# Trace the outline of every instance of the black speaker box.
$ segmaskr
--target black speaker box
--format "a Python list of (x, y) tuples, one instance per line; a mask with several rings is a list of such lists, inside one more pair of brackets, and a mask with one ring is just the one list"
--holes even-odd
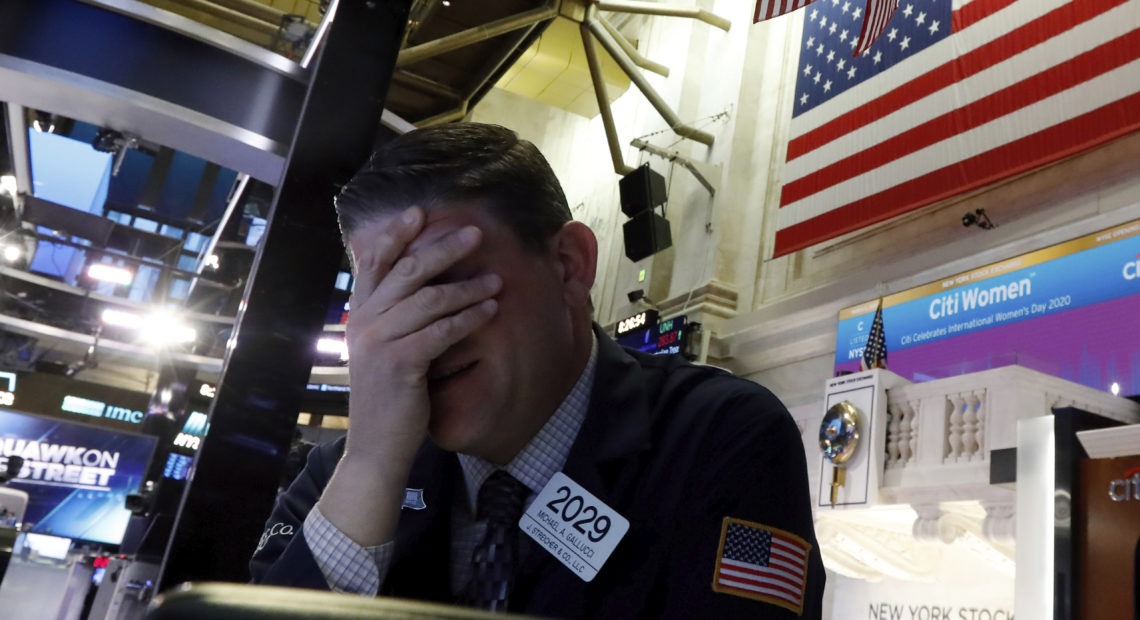
[(625, 216), (632, 217), (665, 203), (667, 199), (664, 177), (650, 168), (647, 163), (619, 179), (619, 188), (621, 208)]
[(652, 211), (644, 211), (623, 224), (623, 230), (626, 256), (631, 260), (636, 262), (670, 247), (672, 243), (671, 234), (668, 219)]

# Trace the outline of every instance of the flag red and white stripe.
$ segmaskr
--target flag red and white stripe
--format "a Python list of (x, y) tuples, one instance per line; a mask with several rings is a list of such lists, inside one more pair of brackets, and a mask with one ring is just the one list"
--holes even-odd
[(859, 39), (853, 55), (857, 56), (868, 50), (885, 29), (898, 5), (898, 0), (867, 0), (863, 25)]
[(802, 614), (804, 597), (807, 587), (807, 572), (810, 544), (794, 534), (761, 524), (728, 517), (724, 521), (713, 583), (714, 591), (739, 596), (773, 604)]
[(809, 4), (814, 0), (757, 0), (754, 18), (754, 23), (760, 22), (799, 9)]
[[(800, 114), (792, 120), (773, 255), (779, 256), (1054, 162), (1140, 129), (1140, 0), (952, 0), (952, 34)], [(861, 61), (892, 45), (905, 45), (900, 33), (889, 41), (886, 35)], [(916, 0), (902, 0), (899, 15)], [(809, 60), (810, 47), (800, 51)]]

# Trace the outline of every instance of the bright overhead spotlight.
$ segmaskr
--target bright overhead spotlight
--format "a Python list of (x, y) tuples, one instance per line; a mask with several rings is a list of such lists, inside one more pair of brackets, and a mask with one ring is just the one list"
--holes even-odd
[(23, 250), (18, 245), (8, 244), (3, 247), (3, 258), (6, 262), (13, 263), (17, 262), (23, 255)]
[(196, 330), (188, 326), (175, 316), (167, 313), (156, 313), (145, 318), (140, 328), (139, 337), (144, 343), (154, 346), (164, 346), (189, 343), (195, 341), (197, 337)]
[(88, 267), (87, 274), (91, 279), (122, 285), (129, 285), (133, 280), (134, 274), (130, 270), (100, 263), (93, 263)]
[(348, 358), (347, 344), (343, 339), (324, 337), (318, 340), (316, 345), (317, 351), (321, 353), (338, 355), (342, 360)]
[(134, 313), (108, 308), (102, 312), (102, 320), (104, 324), (119, 327), (135, 328), (139, 327), (142, 318)]
[(11, 175), (2, 175), (0, 178), (0, 193), (5, 193), (12, 196), (15, 196), (17, 192), (17, 181), (15, 176)]

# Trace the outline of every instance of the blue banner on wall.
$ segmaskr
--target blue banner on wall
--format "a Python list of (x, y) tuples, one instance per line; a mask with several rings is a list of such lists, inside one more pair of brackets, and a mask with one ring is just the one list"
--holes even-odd
[[(1133, 373), (1120, 367), (1131, 363), (1128, 351), (1140, 350), (1140, 338), (1134, 335), (1133, 316), (1121, 316), (1121, 310), (1140, 293), (1140, 222), (1133, 222), (884, 297), (883, 318), (888, 353), (892, 355), (939, 342), (940, 356), (930, 356), (930, 363), (1000, 354), (992, 347), (1016, 348), (1015, 353), (1028, 354), (1050, 368), (1064, 369), (1098, 360), (1119, 359), (1114, 372), (1126, 379)], [(836, 370), (852, 370), (860, 361), (878, 299), (840, 311), (835, 360)], [(1104, 389), (1102, 373), (1072, 372), (1076, 375), (1068, 378)], [(908, 371), (919, 369), (923, 362), (915, 356), (906, 357)], [(1088, 333), (1088, 338), (1079, 338), (1081, 351), (1072, 351), (1072, 334)], [(982, 331), (994, 335), (980, 341), (975, 337)]]

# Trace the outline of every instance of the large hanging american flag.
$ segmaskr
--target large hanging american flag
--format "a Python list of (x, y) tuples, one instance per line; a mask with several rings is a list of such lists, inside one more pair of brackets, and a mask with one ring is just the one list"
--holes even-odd
[(754, 15), (754, 23), (766, 20), (795, 10), (803, 7), (812, 2), (814, 0), (757, 0)]
[(806, 8), (792, 122), (773, 254), (779, 256), (1062, 159), (1140, 129), (1140, 0), (902, 0), (882, 36), (864, 53), (852, 58), (864, 17), (861, 0), (818, 0)]
[[(861, 54), (869, 48), (886, 27), (892, 15), (898, 4), (898, 0), (866, 0), (865, 11), (862, 7), (854, 9), (856, 19), (865, 12), (865, 14), (855, 48), (854, 55)], [(815, 0), (756, 0), (754, 23), (773, 18), (793, 11), (810, 4)], [(851, 7), (851, 2), (845, 2), (844, 13)]]

